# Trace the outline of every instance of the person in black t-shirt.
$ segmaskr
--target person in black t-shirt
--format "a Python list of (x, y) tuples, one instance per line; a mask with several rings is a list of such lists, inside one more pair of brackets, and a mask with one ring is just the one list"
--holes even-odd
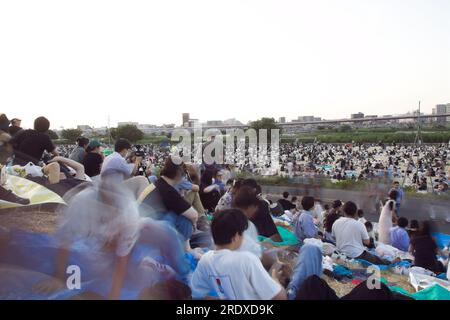
[(290, 193), (286, 192), (287, 191), (283, 192), (283, 198), (278, 200), (278, 202), (283, 208), (283, 210), (290, 210), (296, 208), (296, 207), (292, 202), (288, 200), (289, 194)]
[(282, 239), (274, 222), (270, 213), (270, 205), (266, 200), (262, 198), (261, 194), (262, 192), (261, 188), (254, 179), (245, 179), (242, 183), (243, 186), (248, 186), (252, 188), (258, 196), (259, 202), (258, 210), (254, 216), (250, 220), (256, 227), (258, 231), (258, 234), (268, 238), (275, 242), (281, 242)]
[(11, 142), (14, 148), (15, 158), (14, 163), (20, 165), (26, 165), (29, 161), (37, 165), (42, 158), (44, 150), (56, 156), (60, 155), (59, 154), (50, 138), (46, 133), (49, 129), (51, 123), (44, 117), (37, 117), (34, 122), (34, 130), (30, 129), (21, 131), (13, 138)]
[(84, 158), (82, 163), (84, 166), (86, 175), (90, 177), (94, 177), (100, 174), (102, 164), (104, 159), (103, 155), (100, 150), (101, 144), (96, 140), (92, 140), (88, 145), (87, 149), (87, 153)]
[(422, 221), (422, 227), (419, 234), (415, 235), (411, 240), (410, 245), (410, 250), (414, 258), (414, 265), (427, 269), (437, 274), (445, 272), (445, 268), (441, 262), (437, 260), (436, 256), (439, 252), (439, 248), (434, 240), (431, 235), (431, 227), (428, 221)]
[[(163, 168), (160, 173), (160, 177), (155, 183), (156, 191), (159, 196), (164, 208), (158, 212), (154, 218), (167, 221), (179, 232), (186, 244), (186, 249), (190, 251), (190, 246), (189, 242), (195, 228), (199, 214), (180, 194), (174, 187), (183, 179), (184, 175), (183, 163), (182, 163), (180, 158), (174, 159), (180, 161), (172, 161), (172, 157), (168, 157)], [(148, 196), (144, 198), (142, 202), (144, 211), (145, 210), (145, 206), (152, 207), (156, 204), (152, 203), (153, 198), (152, 191)]]

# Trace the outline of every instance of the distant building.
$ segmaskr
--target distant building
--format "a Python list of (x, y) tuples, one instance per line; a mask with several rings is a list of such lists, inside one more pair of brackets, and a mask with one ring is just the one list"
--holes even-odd
[(279, 123), (286, 123), (286, 118), (284, 117), (280, 117), (279, 119)]
[(299, 116), (297, 120), (299, 122), (313, 122), (315, 118), (314, 116)]
[(138, 122), (118, 122), (118, 127), (123, 126), (129, 125), (133, 125), (137, 127), (139, 124)]
[(364, 117), (364, 113), (360, 112), (359, 112), (355, 114), (351, 114), (351, 119), (363, 119)]
[(206, 122), (206, 126), (211, 126), (209, 127), (218, 126), (222, 126), (224, 124), (223, 121), (219, 120), (209, 120)]
[(375, 115), (365, 115), (364, 118), (376, 118), (379, 116)]
[(240, 126), (243, 125), (242, 122), (241, 122), (234, 118), (230, 118), (232, 119), (228, 119), (223, 121), (223, 125), (227, 125), (231, 126), (236, 125)]
[[(443, 114), (450, 113), (450, 103), (446, 104), (439, 104), (434, 108), (433, 109), (432, 114), (440, 115)], [(439, 118), (434, 118), (436, 119), (436, 123), (444, 125), (448, 122), (450, 121), (450, 117), (437, 117)]]
[(189, 126), (190, 114), (188, 113), (182, 113), (182, 126)]

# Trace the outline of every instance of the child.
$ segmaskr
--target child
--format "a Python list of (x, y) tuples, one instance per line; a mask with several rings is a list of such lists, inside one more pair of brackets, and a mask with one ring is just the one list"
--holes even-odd
[(358, 221), (362, 222), (364, 225), (367, 221), (364, 217), (364, 211), (362, 209), (358, 209), (357, 213), (358, 217)]
[(211, 226), (211, 230), (216, 249), (208, 252), (201, 258), (191, 280), (191, 285), (194, 297), (206, 298), (212, 290), (220, 299), (241, 300), (250, 300), (287, 299), (286, 291), (279, 283), (279, 273), (275, 271), (272, 273), (272, 277), (267, 273), (259, 259), (250, 252), (241, 251), (237, 251), (242, 244), (244, 231), (248, 228), (248, 218), (239, 210), (233, 209), (218, 212), (213, 219)]

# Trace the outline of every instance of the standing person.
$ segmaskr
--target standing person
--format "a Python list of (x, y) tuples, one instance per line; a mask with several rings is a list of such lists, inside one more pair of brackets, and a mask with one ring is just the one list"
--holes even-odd
[(234, 209), (217, 212), (212, 222), (211, 227), (212, 236), (216, 247), (202, 256), (192, 276), (191, 285), (193, 292), (193, 296), (200, 298), (206, 298), (210, 292), (214, 292), (220, 299), (235, 300), (287, 300), (287, 295), (285, 289), (281, 286), (279, 280), (280, 276), (279, 272), (273, 271), (271, 277), (264, 268), (260, 260), (252, 254), (248, 252), (239, 250), (245, 238), (244, 234), (248, 227), (249, 220), (240, 210)]
[(16, 134), (11, 141), (14, 148), (15, 157), (14, 164), (25, 165), (29, 162), (31, 162), (37, 165), (43, 156), (44, 151), (46, 151), (53, 154), (53, 156), (58, 156), (59, 154), (47, 133), (50, 127), (50, 123), (48, 119), (44, 117), (37, 117), (34, 122), (34, 129), (23, 130)]
[(400, 208), (403, 198), (404, 194), (403, 188), (400, 187), (400, 185), (399, 181), (394, 181), (391, 190), (395, 190), (397, 193), (396, 200), (395, 198), (396, 204), (396, 212), (399, 216)]
[(387, 265), (391, 262), (380, 258), (366, 251), (364, 246), (370, 246), (370, 239), (365, 225), (358, 221), (357, 220), (357, 205), (350, 201), (345, 203), (343, 209), (345, 216), (338, 219), (333, 225), (332, 230), (332, 234), (336, 241), (336, 245), (337, 249), (348, 257), (354, 259), (361, 259), (377, 265)]
[(10, 135), (13, 136), (17, 133), (24, 129), (21, 128), (21, 122), (22, 120), (17, 118), (13, 118), (11, 121), (11, 125), (8, 129)]
[(102, 145), (96, 140), (91, 140), (88, 145), (86, 149), (87, 152), (82, 161), (85, 169), (85, 174), (90, 177), (94, 177), (100, 174), (102, 165), (104, 160), (103, 154), (101, 150)]
[(86, 150), (89, 144), (89, 139), (84, 137), (80, 137), (76, 139), (77, 145), (77, 146), (72, 152), (69, 157), (69, 159), (73, 160), (79, 163), (82, 163), (87, 151)]
[(210, 212), (214, 212), (217, 205), (221, 197), (220, 190), (220, 186), (214, 183), (213, 182), (213, 175), (214, 177), (213, 171), (209, 170), (205, 170), (201, 176), (200, 186), (200, 190), (199, 195), (204, 208)]
[(395, 200), (397, 197), (397, 190), (391, 190), (389, 194), (389, 199), (385, 204), (381, 212), (379, 220), (378, 241), (385, 244), (390, 245), (391, 243), (390, 234), (390, 230), (393, 226), (393, 218), (396, 218), (395, 211), (396, 204)]

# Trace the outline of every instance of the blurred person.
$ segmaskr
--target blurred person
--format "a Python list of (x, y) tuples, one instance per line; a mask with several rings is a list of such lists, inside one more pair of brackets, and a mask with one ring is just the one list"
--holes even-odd
[(408, 226), (408, 221), (405, 217), (400, 217), (397, 222), (397, 226), (390, 229), (390, 238), (392, 243), (391, 245), (396, 248), (402, 251), (407, 252), (408, 252), (410, 243), (410, 239), (408, 233), (405, 228)]
[(435, 273), (438, 274), (445, 272), (445, 269), (442, 263), (436, 257), (440, 252), (439, 248), (436, 243), (431, 234), (431, 224), (427, 221), (423, 221), (420, 228), (419, 233), (415, 235), (411, 238), (409, 251), (414, 257), (414, 266), (422, 267)]
[(17, 118), (13, 118), (11, 121), (11, 125), (8, 129), (9, 134), (12, 136), (16, 135), (16, 134), (22, 130), (23, 130), (21, 127), (21, 122), (22, 120)]
[(96, 140), (91, 140), (88, 145), (86, 149), (86, 154), (81, 162), (84, 166), (86, 175), (93, 177), (98, 176), (101, 172), (102, 165), (104, 160), (104, 156), (102, 150), (102, 144)]

